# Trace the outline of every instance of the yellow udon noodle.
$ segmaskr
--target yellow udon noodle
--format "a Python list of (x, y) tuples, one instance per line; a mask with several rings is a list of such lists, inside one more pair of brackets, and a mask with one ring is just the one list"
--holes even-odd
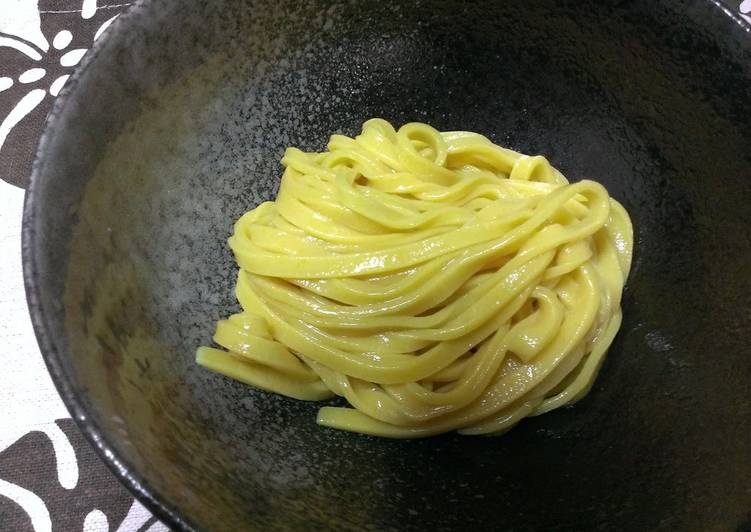
[(410, 123), (397, 130), (382, 119), (366, 121), (359, 137), (332, 136), (325, 153), (306, 153), (290, 147), (281, 160), (286, 168), (276, 201), (263, 203), (237, 220), (229, 243), (240, 267), (236, 292), (243, 311), (219, 322), (213, 340), (227, 351), (201, 346), (196, 359), (206, 367), (262, 389), (305, 400), (323, 400), (336, 395), (344, 397), (353, 408), (321, 407), (317, 423), (334, 428), (394, 438), (421, 437), (454, 430), (464, 434), (500, 434), (527, 416), (535, 416), (578, 400), (588, 391), (621, 322), (620, 300), (632, 253), (632, 228), (626, 211), (598, 184), (589, 180), (571, 184), (541, 156), (530, 157), (495, 145), (482, 135), (468, 132), (440, 132), (425, 124)]

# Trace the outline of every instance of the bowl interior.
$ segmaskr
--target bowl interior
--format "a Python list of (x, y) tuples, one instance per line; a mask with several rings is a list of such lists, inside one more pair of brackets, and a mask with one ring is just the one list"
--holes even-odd
[[(129, 482), (174, 524), (213, 529), (370, 529), (385, 530), (608, 527), (735, 528), (749, 522), (751, 491), (728, 486), (747, 486), (751, 471), (751, 360), (746, 333), (751, 325), (748, 227), (751, 220), (751, 47), (747, 31), (711, 2), (508, 1), (485, 5), (445, 1), (407, 5), (382, 2), (202, 1), (169, 0), (138, 5), (119, 21), (86, 69), (72, 81), (43, 141), (27, 208), (27, 281), (40, 342), (69, 406)], [(236, 268), (226, 242), (236, 217), (275, 194), (285, 146), (322, 150), (331, 132), (354, 133), (370, 117), (427, 122), (440, 129), (468, 129), (525, 153), (543, 154), (571, 180), (599, 180), (630, 212), (636, 229), (636, 256), (624, 303), (625, 321), (591, 393), (576, 406), (526, 421), (501, 438), (444, 436), (418, 441), (390, 441), (322, 429), (315, 425), (316, 405), (257, 391), (195, 366), (194, 350), (210, 340), (215, 321), (238, 308), (233, 294)]]

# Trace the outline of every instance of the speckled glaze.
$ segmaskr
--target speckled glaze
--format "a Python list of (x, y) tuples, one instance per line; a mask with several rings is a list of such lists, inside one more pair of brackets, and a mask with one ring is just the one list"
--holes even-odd
[[(57, 103), (40, 147), (25, 212), (24, 254), (27, 290), (40, 345), (60, 391), (85, 433), (124, 482), (171, 527), (213, 530), (748, 530), (751, 524), (751, 237), (751, 29), (709, 0), (435, 2), (166, 0), (138, 5), (119, 20)], [(636, 256), (624, 303), (625, 321), (592, 392), (576, 406), (525, 421), (502, 438), (446, 436), (417, 441), (390, 441), (319, 428), (314, 421), (319, 406), (260, 392), (195, 366), (194, 348), (210, 339), (215, 321), (234, 309), (235, 264), (225, 242), (235, 217), (275, 194), (284, 146), (321, 149), (331, 132), (354, 133), (363, 120), (376, 116), (400, 123), (420, 119), (442, 129), (469, 129), (522, 152), (544, 154), (571, 179), (592, 178), (605, 184), (630, 212), (636, 229)]]

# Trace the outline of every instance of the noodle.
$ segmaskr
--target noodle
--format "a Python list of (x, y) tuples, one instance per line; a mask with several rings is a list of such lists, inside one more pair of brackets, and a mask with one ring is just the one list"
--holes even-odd
[(317, 423), (334, 428), (394, 438), (422, 437), (454, 430), (464, 434), (500, 434), (521, 420), (574, 402), (587, 393), (621, 322), (620, 298), (631, 260), (632, 230), (628, 214), (599, 184), (586, 180), (571, 184), (541, 156), (530, 157), (495, 145), (482, 135), (468, 132), (439, 132), (425, 124), (413, 123), (396, 130), (385, 120), (372, 119), (355, 139), (333, 134), (326, 153), (306, 153), (290, 147), (282, 159), (285, 169), (276, 201), (261, 204), (238, 219), (229, 243), (240, 267), (236, 295), (244, 311), (218, 323), (214, 341), (226, 350), (200, 347), (196, 356), (199, 364), (256, 387), (298, 399), (319, 400), (341, 395), (353, 408), (322, 407)]

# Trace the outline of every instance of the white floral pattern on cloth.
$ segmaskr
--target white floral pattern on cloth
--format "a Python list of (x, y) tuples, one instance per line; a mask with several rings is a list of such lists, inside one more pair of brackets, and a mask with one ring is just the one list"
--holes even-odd
[(744, 0), (739, 7), (739, 11), (742, 18), (746, 20), (751, 25), (751, 0)]
[(131, 2), (106, 2), (94, 0), (2, 0), (0, 11), (0, 178), (17, 185), (23, 185), (27, 182), (36, 145), (45, 119), (54, 98), (61, 90), (75, 66), (79, 63), (92, 44)]
[[(23, 285), (21, 262), (21, 216), (24, 194), (22, 190), (0, 180), (0, 317), (0, 356), (3, 360), (4, 378), (0, 393), (0, 531), (162, 532), (168, 530), (120, 484), (94, 452), (70, 418), (49, 377), (38, 349), (29, 317)], [(0, 0), (0, 179), (22, 186), (28, 178), (35, 147), (52, 102), (90, 46), (130, 3), (89, 0)]]

